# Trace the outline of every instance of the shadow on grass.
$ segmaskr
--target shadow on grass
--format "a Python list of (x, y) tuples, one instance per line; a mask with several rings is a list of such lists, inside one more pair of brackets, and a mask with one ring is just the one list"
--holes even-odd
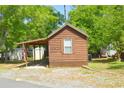
[(0, 64), (19, 64), (24, 62), (22, 61), (1, 61), (0, 59)]
[(35, 60), (35, 62), (33, 61), (29, 61), (31, 62), (27, 65), (29, 66), (45, 66), (45, 67), (49, 64), (48, 59), (44, 59), (40, 60)]
[(110, 67), (106, 69), (124, 69), (124, 62), (112, 62), (111, 64), (110, 62)]
[[(40, 60), (30, 61), (29, 60), (27, 64), (28, 68), (30, 66), (42, 66), (47, 67), (49, 64), (48, 59), (44, 59)], [(27, 65), (23, 62), (25, 64), (21, 64), (17, 67), (25, 67)]]
[(91, 61), (94, 63), (110, 63), (116, 61), (115, 59), (109, 58), (98, 58), (100, 59), (95, 59)]
[(104, 63), (109, 66), (105, 69), (124, 69), (124, 61), (120, 62), (117, 61), (117, 60), (110, 58), (96, 58), (98, 59), (93, 59), (93, 61), (91, 62), (96, 63), (103, 63), (102, 67), (103, 66), (104, 67), (105, 66)]
[(40, 60), (35, 60), (35, 62), (30, 60), (29, 59), (27, 63), (26, 63), (23, 61), (16, 61), (18, 60), (14, 61), (8, 61), (10, 60), (6, 61), (1, 61), (0, 59), (0, 65), (13, 65), (15, 67), (19, 67), (32, 66), (43, 66), (47, 67), (49, 63), (47, 58)]

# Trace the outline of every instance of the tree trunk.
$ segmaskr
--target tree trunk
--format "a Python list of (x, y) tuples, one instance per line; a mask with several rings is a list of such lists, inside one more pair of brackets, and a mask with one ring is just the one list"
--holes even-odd
[(5, 51), (5, 61), (9, 60), (8, 59), (8, 51)]
[(1, 61), (4, 62), (4, 52), (2, 52), (1, 55)]
[(119, 62), (121, 62), (121, 53), (118, 52), (117, 57)]
[(65, 22), (66, 20), (66, 5), (64, 5), (64, 12)]
[(5, 56), (5, 61), (8, 61), (8, 56), (9, 58), (8, 52), (8, 48), (7, 46), (5, 52), (4, 50)]

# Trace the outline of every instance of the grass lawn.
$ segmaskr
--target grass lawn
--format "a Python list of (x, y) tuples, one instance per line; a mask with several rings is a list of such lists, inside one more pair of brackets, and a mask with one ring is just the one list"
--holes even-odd
[(17, 65), (23, 63), (21, 62), (13, 61), (9, 62), (11, 61), (5, 62), (0, 61), (0, 72), (6, 71), (11, 69), (13, 67)]
[(90, 67), (96, 70), (101, 70), (99, 71), (104, 70), (124, 70), (124, 62), (120, 62), (114, 61), (115, 62), (102, 63), (98, 62), (100, 63), (96, 62), (97, 63), (93, 62), (89, 63), (89, 67)]
[(81, 70), (82, 74), (86, 74), (90, 75), (85, 79), (90, 82), (87, 82), (92, 85), (94, 85), (98, 87), (106, 87), (104, 88), (109, 87), (109, 88), (114, 87), (124, 87), (124, 62), (110, 61), (107, 62), (100, 59), (96, 60), (93, 60), (93, 61), (89, 63), (89, 67), (90, 67), (96, 71), (92, 71), (84, 69)]

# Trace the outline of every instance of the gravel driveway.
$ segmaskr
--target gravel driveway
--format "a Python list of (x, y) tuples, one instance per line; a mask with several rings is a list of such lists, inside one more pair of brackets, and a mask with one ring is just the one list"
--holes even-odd
[(41, 86), (34, 84), (22, 81), (17, 81), (3, 78), (0, 78), (0, 88), (44, 88), (46, 86)]
[(82, 74), (80, 72), (80, 68), (50, 68), (34, 67), (27, 67), (29, 68), (13, 69), (12, 69), (3, 73), (0, 73), (0, 77), (4, 78), (8, 78), (13, 80), (22, 81), (28, 82), (30, 83), (37, 84), (41, 86), (54, 87), (65, 87), (63, 88), (69, 87), (73, 87), (77, 88), (82, 87), (95, 87), (90, 85), (89, 85), (84, 82), (82, 82), (80, 78), (82, 77)]
[(90, 71), (85, 69), (79, 68), (51, 68), (37, 67), (33, 66), (33, 67), (11, 69), (7, 70), (9, 71), (2, 72), (0, 73), (0, 77), (5, 78), (7, 78), (18, 81), (23, 81), (38, 85), (42, 86), (40, 87), (44, 86), (56, 88), (92, 88), (90, 87), (96, 88), (101, 87), (99, 88), (104, 88), (109, 87), (107, 88), (116, 87), (124, 87), (124, 81), (123, 72), (119, 73), (115, 70), (110, 72), (110, 70), (98, 71)]

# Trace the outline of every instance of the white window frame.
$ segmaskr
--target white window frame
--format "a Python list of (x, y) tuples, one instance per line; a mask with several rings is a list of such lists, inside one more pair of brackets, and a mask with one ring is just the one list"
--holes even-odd
[[(64, 41), (64, 54), (72, 54), (73, 50), (72, 52), (73, 48), (72, 50), (73, 43), (72, 45), (72, 39), (68, 38), (65, 38)], [(71, 46), (65, 46), (65, 42), (66, 40), (70, 40), (71, 42)], [(71, 48), (71, 52), (66, 52), (65, 49), (67, 47)]]

